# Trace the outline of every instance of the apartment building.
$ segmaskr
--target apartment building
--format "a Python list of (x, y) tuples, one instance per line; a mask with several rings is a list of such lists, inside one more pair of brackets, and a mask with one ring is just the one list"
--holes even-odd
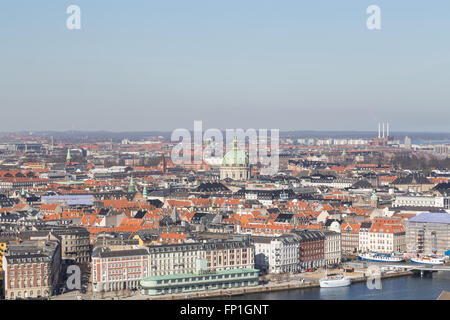
[(150, 257), (147, 248), (139, 248), (112, 250), (109, 248), (99, 247), (94, 250), (92, 257), (92, 278), (93, 292), (110, 291), (130, 289), (138, 289), (140, 280), (149, 275)]
[(371, 228), (372, 224), (371, 222), (363, 222), (360, 224), (359, 235), (359, 244), (358, 251), (361, 252), (368, 252), (369, 250), (369, 232)]
[(194, 273), (196, 269), (196, 261), (199, 259), (206, 259), (208, 269), (213, 270), (225, 270), (243, 268), (254, 268), (254, 246), (249, 237), (243, 236), (239, 236), (232, 239), (208, 239), (201, 242), (178, 244), (153, 246), (149, 247), (151, 265), (150, 275), (160, 275), (190, 273)]
[(86, 263), (90, 261), (90, 235), (89, 231), (84, 228), (76, 227), (52, 227), (51, 232), (56, 235), (61, 239), (61, 259), (64, 261), (78, 263)]
[(140, 280), (147, 277), (195, 273), (197, 261), (202, 259), (206, 261), (206, 266), (211, 272), (224, 270), (239, 269), (251, 269), (254, 265), (254, 246), (248, 237), (239, 237), (239, 239), (224, 239), (206, 240), (202, 242), (166, 245), (156, 245), (148, 247), (141, 247), (131, 244), (127, 246), (124, 242), (116, 243), (113, 248), (102, 246), (102, 241), (98, 242), (99, 246), (94, 249), (92, 256), (92, 266), (93, 288), (94, 292), (134, 289), (138, 288)]
[(185, 244), (157, 245), (148, 247), (150, 257), (149, 276), (155, 276), (175, 274), (186, 274), (194, 273), (196, 269), (196, 260), (204, 258), (205, 254), (201, 243), (183, 243)]
[(375, 218), (368, 233), (369, 240), (368, 243), (368, 251), (371, 251), (381, 253), (385, 253), (389, 254), (395, 252), (406, 252), (406, 235), (405, 226), (402, 224), (400, 219), (390, 218)]
[(244, 236), (238, 236), (233, 239), (220, 239), (210, 240), (203, 243), (204, 256), (207, 261), (207, 265), (209, 269), (219, 271), (219, 270), (242, 269), (253, 269), (255, 264), (254, 259), (255, 252), (254, 245), (250, 237)]
[(324, 265), (324, 243), (325, 237), (323, 233), (319, 231), (303, 230), (296, 230), (291, 233), (295, 234), (299, 242), (299, 271), (316, 267), (320, 267)]
[(359, 236), (360, 224), (343, 223), (341, 226), (342, 251), (346, 253), (356, 253), (359, 247)]
[(342, 254), (341, 233), (333, 231), (321, 231), (324, 235), (324, 263), (326, 266), (335, 264), (339, 264), (341, 262)]
[(6, 252), (2, 259), (4, 273), (4, 289), (5, 299), (10, 300), (32, 298), (47, 297), (53, 294), (59, 279), (61, 263), (61, 258), (60, 245), (58, 241), (46, 240), (39, 240), (37, 241), (25, 241), (19, 244), (9, 244)]
[(256, 236), (252, 237), (255, 247), (255, 267), (263, 272), (274, 273), (276, 274), (281, 273), (294, 273), (298, 271), (299, 255), (299, 242), (295, 235), (286, 234), (278, 237), (260, 237)]

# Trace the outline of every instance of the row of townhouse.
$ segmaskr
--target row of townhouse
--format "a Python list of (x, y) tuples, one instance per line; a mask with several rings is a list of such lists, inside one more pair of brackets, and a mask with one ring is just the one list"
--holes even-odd
[(297, 272), (299, 261), (299, 243), (297, 238), (294, 235), (286, 234), (278, 237), (274, 237), (254, 236), (253, 239), (255, 246), (255, 267), (265, 273), (292, 273)]
[(394, 218), (376, 218), (371, 222), (364, 222), (357, 224), (344, 223), (342, 226), (342, 251), (346, 253), (367, 252), (389, 253), (406, 251), (406, 230), (400, 219)]
[(93, 291), (96, 292), (129, 289), (138, 289), (140, 279), (148, 277), (182, 274), (192, 274), (196, 272), (198, 260), (205, 260), (207, 269), (212, 272), (237, 269), (250, 269), (254, 267), (254, 245), (248, 237), (241, 237), (233, 239), (217, 239), (191, 243), (164, 245), (158, 245), (147, 247), (132, 246), (115, 250), (105, 247), (94, 248), (92, 259)]
[(47, 185), (51, 183), (53, 181), (49, 179), (31, 178), (2, 178), (4, 179), (0, 179), (0, 190), (19, 190), (23, 188), (28, 188)]
[(341, 260), (341, 237), (340, 233), (332, 231), (324, 231), (296, 230), (291, 233), (276, 237), (253, 236), (255, 248), (255, 267), (263, 272), (274, 273), (291, 273), (300, 272), (306, 269), (328, 265), (338, 264)]

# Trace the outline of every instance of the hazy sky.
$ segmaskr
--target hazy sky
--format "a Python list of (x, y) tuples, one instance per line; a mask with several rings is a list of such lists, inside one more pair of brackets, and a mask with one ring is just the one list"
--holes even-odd
[[(0, 131), (19, 130), (84, 130), (143, 131), (193, 128), (193, 120), (203, 120), (204, 128), (277, 128), (285, 130), (377, 130), (378, 120), (390, 120), (392, 131), (450, 131), (450, 1), (396, 0), (313, 0), (149, 0), (145, 1), (105, 0), (5, 0), (0, 2), (0, 102), (1, 114)], [(366, 28), (367, 7), (373, 4), (381, 6), (381, 31), (371, 31)], [(68, 30), (66, 9), (71, 3), (81, 7), (81, 30)]]

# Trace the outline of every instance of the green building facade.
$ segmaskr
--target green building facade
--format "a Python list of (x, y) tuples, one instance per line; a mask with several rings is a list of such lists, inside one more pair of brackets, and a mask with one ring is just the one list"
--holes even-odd
[(258, 285), (259, 277), (259, 269), (232, 269), (230, 270), (223, 270), (210, 273), (206, 272), (202, 272), (193, 274), (180, 274), (156, 276), (147, 277), (141, 280), (141, 293), (145, 295), (156, 295), (180, 293), (186, 293), (202, 291), (254, 286)]

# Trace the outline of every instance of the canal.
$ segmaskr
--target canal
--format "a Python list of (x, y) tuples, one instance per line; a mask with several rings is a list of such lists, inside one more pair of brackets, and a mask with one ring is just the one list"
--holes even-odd
[(437, 298), (443, 290), (450, 291), (450, 272), (436, 272), (422, 277), (414, 275), (395, 278), (382, 279), (382, 290), (368, 289), (366, 282), (355, 283), (348, 287), (336, 288), (314, 288), (300, 289), (263, 293), (254, 293), (240, 296), (217, 298), (213, 299), (240, 300), (303, 300), (319, 300), (323, 299), (334, 300), (427, 300), (433, 300)]

